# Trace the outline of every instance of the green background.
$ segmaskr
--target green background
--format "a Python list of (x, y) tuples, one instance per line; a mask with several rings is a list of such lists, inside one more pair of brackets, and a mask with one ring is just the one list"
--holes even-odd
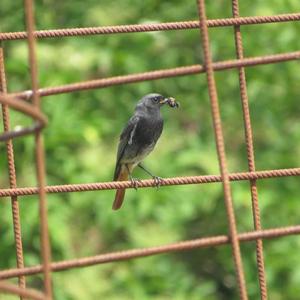
[[(163, 109), (165, 124), (164, 132), (155, 150), (145, 161), (146, 166), (161, 177), (219, 174), (205, 74), (200, 74), (46, 97), (42, 101), (43, 110), (50, 120), (44, 132), (46, 153), (47, 185), (110, 181), (113, 175), (117, 143), (122, 128), (132, 113), (138, 99), (149, 92), (156, 92), (175, 97), (181, 104), (180, 110)], [(115, 191), (101, 191), (48, 195), (52, 259), (56, 261), (94, 255), (114, 251), (160, 245), (177, 241), (228, 233), (221, 183), (211, 184), (162, 187), (158, 190), (151, 188), (127, 191), (124, 208), (116, 212), (110, 210)], [(238, 299), (231, 250), (228, 245), (216, 248), (200, 249), (53, 273), (54, 299)], [(203, 59), (199, 30), (177, 31), (47, 39), (38, 40), (39, 83), (42, 88), (99, 78), (202, 63)], [(261, 170), (296, 167), (300, 165), (299, 86), (299, 61), (247, 68), (246, 74), (254, 141), (256, 169)], [(46, 29), (191, 20), (197, 20), (197, 1), (78, 0), (70, 1), (36, 0), (36, 20), (38, 29)], [(300, 239), (296, 236), (264, 241), (265, 266), (270, 300), (297, 300), (300, 294)], [(215, 73), (223, 124), (229, 172), (242, 172), (247, 170), (247, 162), (237, 70), (228, 70)], [(290, 177), (258, 181), (259, 200), (263, 229), (298, 224), (300, 219), (299, 179)], [(289, 23), (242, 26), (242, 32), (246, 57), (300, 50), (299, 22)], [(22, 231), (26, 267), (40, 263), (38, 196), (20, 197)], [(8, 87), (9, 91), (19, 91), (30, 88), (27, 45), (25, 41), (4, 42)], [(30, 136), (14, 140), (18, 187), (35, 186), (34, 139)], [(2, 198), (0, 202), (0, 269), (16, 267), (10, 200)], [(249, 182), (235, 182), (231, 184), (238, 229), (242, 233), (253, 229)], [(262, 1), (241, 1), (240, 16), (266, 15), (299, 11), (299, 0), (282, 0)], [(219, 61), (235, 58), (233, 27), (209, 29), (213, 61)], [(23, 1), (0, 0), (0, 28), (2, 32), (24, 30)], [(259, 294), (254, 241), (241, 244), (242, 255), (250, 299), (259, 299)], [(231, 17), (231, 0), (207, 1), (207, 14), (209, 19)], [(2, 143), (0, 165), (1, 169), (0, 182), (2, 188), (9, 187), (5, 148)], [(31, 124), (29, 120), (19, 113), (11, 112), (12, 126)], [(42, 288), (42, 276), (28, 276), (28, 286)], [(140, 178), (148, 177), (137, 169), (134, 175)]]

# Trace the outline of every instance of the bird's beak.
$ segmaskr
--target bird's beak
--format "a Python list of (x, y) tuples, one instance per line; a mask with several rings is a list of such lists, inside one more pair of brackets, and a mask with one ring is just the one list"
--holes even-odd
[(169, 99), (170, 98), (162, 98), (159, 103), (163, 105), (163, 104), (168, 103)]

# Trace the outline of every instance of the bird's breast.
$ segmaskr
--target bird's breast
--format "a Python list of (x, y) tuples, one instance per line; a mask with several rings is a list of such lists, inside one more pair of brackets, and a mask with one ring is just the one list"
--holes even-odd
[(162, 133), (163, 125), (163, 120), (161, 119), (145, 118), (141, 118), (138, 123), (132, 138), (132, 143), (128, 144), (126, 148), (123, 156), (120, 163), (132, 163), (136, 164), (143, 160), (154, 148), (158, 139)]
[[(163, 126), (163, 122), (162, 118), (155, 118), (157, 119), (149, 118), (144, 118), (142, 119), (141, 119), (136, 129), (136, 131), (135, 138), (137, 143), (145, 146), (149, 146), (153, 148), (155, 144), (162, 132)], [(152, 147), (153, 142), (154, 144)]]

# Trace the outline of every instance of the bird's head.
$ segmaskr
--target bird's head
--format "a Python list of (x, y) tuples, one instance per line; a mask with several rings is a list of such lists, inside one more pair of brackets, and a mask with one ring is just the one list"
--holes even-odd
[(178, 104), (176, 103), (174, 98), (166, 98), (160, 94), (154, 93), (150, 94), (148, 94), (143, 97), (139, 102), (137, 107), (142, 106), (146, 107), (149, 109), (155, 109), (159, 110), (159, 108), (165, 104), (167, 104), (172, 107), (178, 107)]

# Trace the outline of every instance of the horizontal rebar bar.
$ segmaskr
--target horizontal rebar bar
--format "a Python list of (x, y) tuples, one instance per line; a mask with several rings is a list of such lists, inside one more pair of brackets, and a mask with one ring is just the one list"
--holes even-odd
[[(57, 29), (47, 30), (43, 30), (35, 31), (35, 36), (38, 38), (54, 38), (61, 37), (80, 36), (93, 35), (114, 34), (121, 33), (144, 32), (178, 30), (195, 29), (199, 28), (199, 21), (182, 21), (180, 22), (172, 22), (148, 24), (137, 24), (127, 25), (105, 26), (96, 27), (74, 28)], [(295, 21), (300, 20), (300, 13), (294, 13), (290, 14), (282, 14), (271, 16), (255, 16), (234, 18), (212, 19), (207, 21), (208, 27), (220, 27), (238, 25), (251, 25), (267, 23), (284, 22)], [(0, 34), (0, 41), (11, 40), (26, 39), (27, 36), (26, 32), (5, 32)]]
[[(206, 68), (202, 65), (192, 65), (190, 66), (186, 66), (168, 69), (159, 70), (120, 76), (98, 79), (59, 86), (54, 87), (42, 88), (38, 90), (39, 96), (49, 96), (59, 94), (107, 87), (116, 85), (132, 83), (145, 81), (193, 74), (204, 73)], [(300, 51), (278, 54), (254, 57), (222, 61), (213, 63), (213, 69), (216, 71), (231, 69), (238, 67), (247, 67), (288, 61), (293, 60), (300, 59)], [(29, 100), (32, 95), (32, 91), (28, 90), (10, 94), (14, 96)]]
[(12, 294), (17, 295), (23, 297), (27, 299), (40, 300), (47, 300), (46, 296), (42, 293), (36, 290), (26, 288), (26, 289), (20, 287), (13, 284), (9, 282), (0, 281), (0, 292)]
[[(46, 186), (45, 189), (47, 193), (55, 193), (78, 192), (101, 190), (107, 190), (123, 188), (134, 188), (131, 181), (114, 181), (112, 182), (86, 183), (78, 184), (56, 185), (50, 186)], [(277, 177), (296, 176), (300, 176), (300, 168), (292, 168), (288, 169), (283, 169), (249, 172), (229, 173), (229, 181), (236, 181), (260, 179), (264, 179)], [(202, 176), (189, 176), (168, 178), (164, 178), (161, 183), (161, 186), (178, 185), (212, 183), (221, 182), (221, 175), (204, 175)], [(38, 193), (38, 188), (34, 187), (23, 187), (25, 188), (17, 187), (19, 188), (0, 189), (0, 197), (33, 195)], [(142, 180), (137, 183), (138, 187), (155, 187), (156, 185), (155, 181), (151, 179), (152, 180)]]
[[(51, 271), (61, 271), (73, 268), (83, 267), (112, 262), (117, 261), (166, 253), (206, 247), (218, 246), (231, 243), (229, 237), (224, 235), (215, 236), (202, 238), (159, 246), (146, 248), (134, 249), (117, 252), (111, 252), (106, 254), (102, 254), (94, 256), (68, 260), (57, 262), (51, 262)], [(271, 229), (267, 229), (259, 231), (252, 231), (238, 234), (239, 241), (244, 242), (264, 238), (272, 238), (296, 234), (300, 234), (300, 225), (293, 226)], [(9, 269), (0, 271), (0, 279), (6, 279), (16, 277), (22, 275), (34, 275), (42, 272), (42, 266), (40, 265), (30, 267), (26, 267), (22, 269)]]

